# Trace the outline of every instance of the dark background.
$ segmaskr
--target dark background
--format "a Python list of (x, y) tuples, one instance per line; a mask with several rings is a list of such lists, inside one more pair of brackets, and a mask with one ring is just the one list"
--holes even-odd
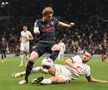
[(58, 28), (57, 37), (58, 40), (63, 39), (67, 45), (70, 50), (73, 51), (73, 46), (71, 47), (69, 46), (74, 45), (71, 43), (78, 41), (78, 45), (84, 49), (85, 48), (89, 46), (90, 48), (96, 46), (97, 46), (102, 43), (104, 39), (108, 40), (108, 0), (0, 0), (0, 38), (2, 37), (6, 37), (10, 45), (10, 47), (12, 42), (15, 44), (19, 43), (18, 41), (20, 34), (21, 29), (22, 31), (22, 26), (25, 22), (28, 26), (30, 31), (32, 32), (34, 23), (37, 18), (41, 18), (42, 14), (42, 9), (47, 6), (51, 6), (54, 10), (54, 16), (58, 18), (59, 20), (67, 23), (74, 22), (75, 24), (75, 28), (71, 30), (66, 30), (63, 28)]

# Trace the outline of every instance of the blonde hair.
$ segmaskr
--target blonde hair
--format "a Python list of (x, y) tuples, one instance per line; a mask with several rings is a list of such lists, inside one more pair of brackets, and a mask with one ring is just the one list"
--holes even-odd
[(43, 14), (52, 13), (53, 15), (54, 12), (52, 8), (50, 7), (45, 7), (42, 12)]

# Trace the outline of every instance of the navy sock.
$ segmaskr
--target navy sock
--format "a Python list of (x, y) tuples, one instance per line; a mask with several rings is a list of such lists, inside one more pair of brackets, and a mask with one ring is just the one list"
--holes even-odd
[(2, 52), (1, 56), (2, 60), (4, 59), (3, 54)]
[(28, 83), (28, 77), (33, 67), (34, 62), (28, 61), (28, 63), (26, 69), (25, 79)]
[(57, 50), (55, 51), (51, 52), (53, 53), (48, 57), (54, 61), (57, 57), (59, 53), (59, 51)]
[(6, 53), (4, 53), (4, 58), (6, 58)]

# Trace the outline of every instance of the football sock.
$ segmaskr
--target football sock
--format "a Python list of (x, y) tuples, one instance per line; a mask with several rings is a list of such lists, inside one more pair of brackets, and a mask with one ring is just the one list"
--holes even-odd
[(4, 57), (6, 60), (6, 53), (4, 53)]
[(26, 69), (25, 79), (28, 83), (28, 77), (33, 67), (34, 62), (28, 61), (28, 63)]
[(1, 54), (2, 61), (4, 59), (3, 54)]
[(52, 54), (48, 57), (54, 61), (58, 55), (59, 53), (59, 51), (57, 50), (53, 52), (52, 53)]
[(41, 82), (41, 84), (51, 84), (51, 80), (49, 79), (43, 79)]
[(24, 54), (20, 55), (21, 63), (19, 64), (23, 64), (24, 55), (22, 55)]

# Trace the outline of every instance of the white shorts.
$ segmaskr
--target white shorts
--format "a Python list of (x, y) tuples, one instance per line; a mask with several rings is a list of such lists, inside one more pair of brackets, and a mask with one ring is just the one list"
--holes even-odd
[(20, 50), (27, 52), (29, 52), (29, 42), (24, 42), (26, 43), (22, 42), (21, 42), (20, 46)]
[(63, 78), (65, 80), (63, 81), (67, 83), (72, 80), (72, 77), (70, 77), (63, 75), (58, 75), (58, 76)]
[(62, 77), (63, 78), (65, 82), (69, 82), (71, 80), (72, 76), (71, 72), (63, 65), (55, 65), (56, 69), (56, 76)]

